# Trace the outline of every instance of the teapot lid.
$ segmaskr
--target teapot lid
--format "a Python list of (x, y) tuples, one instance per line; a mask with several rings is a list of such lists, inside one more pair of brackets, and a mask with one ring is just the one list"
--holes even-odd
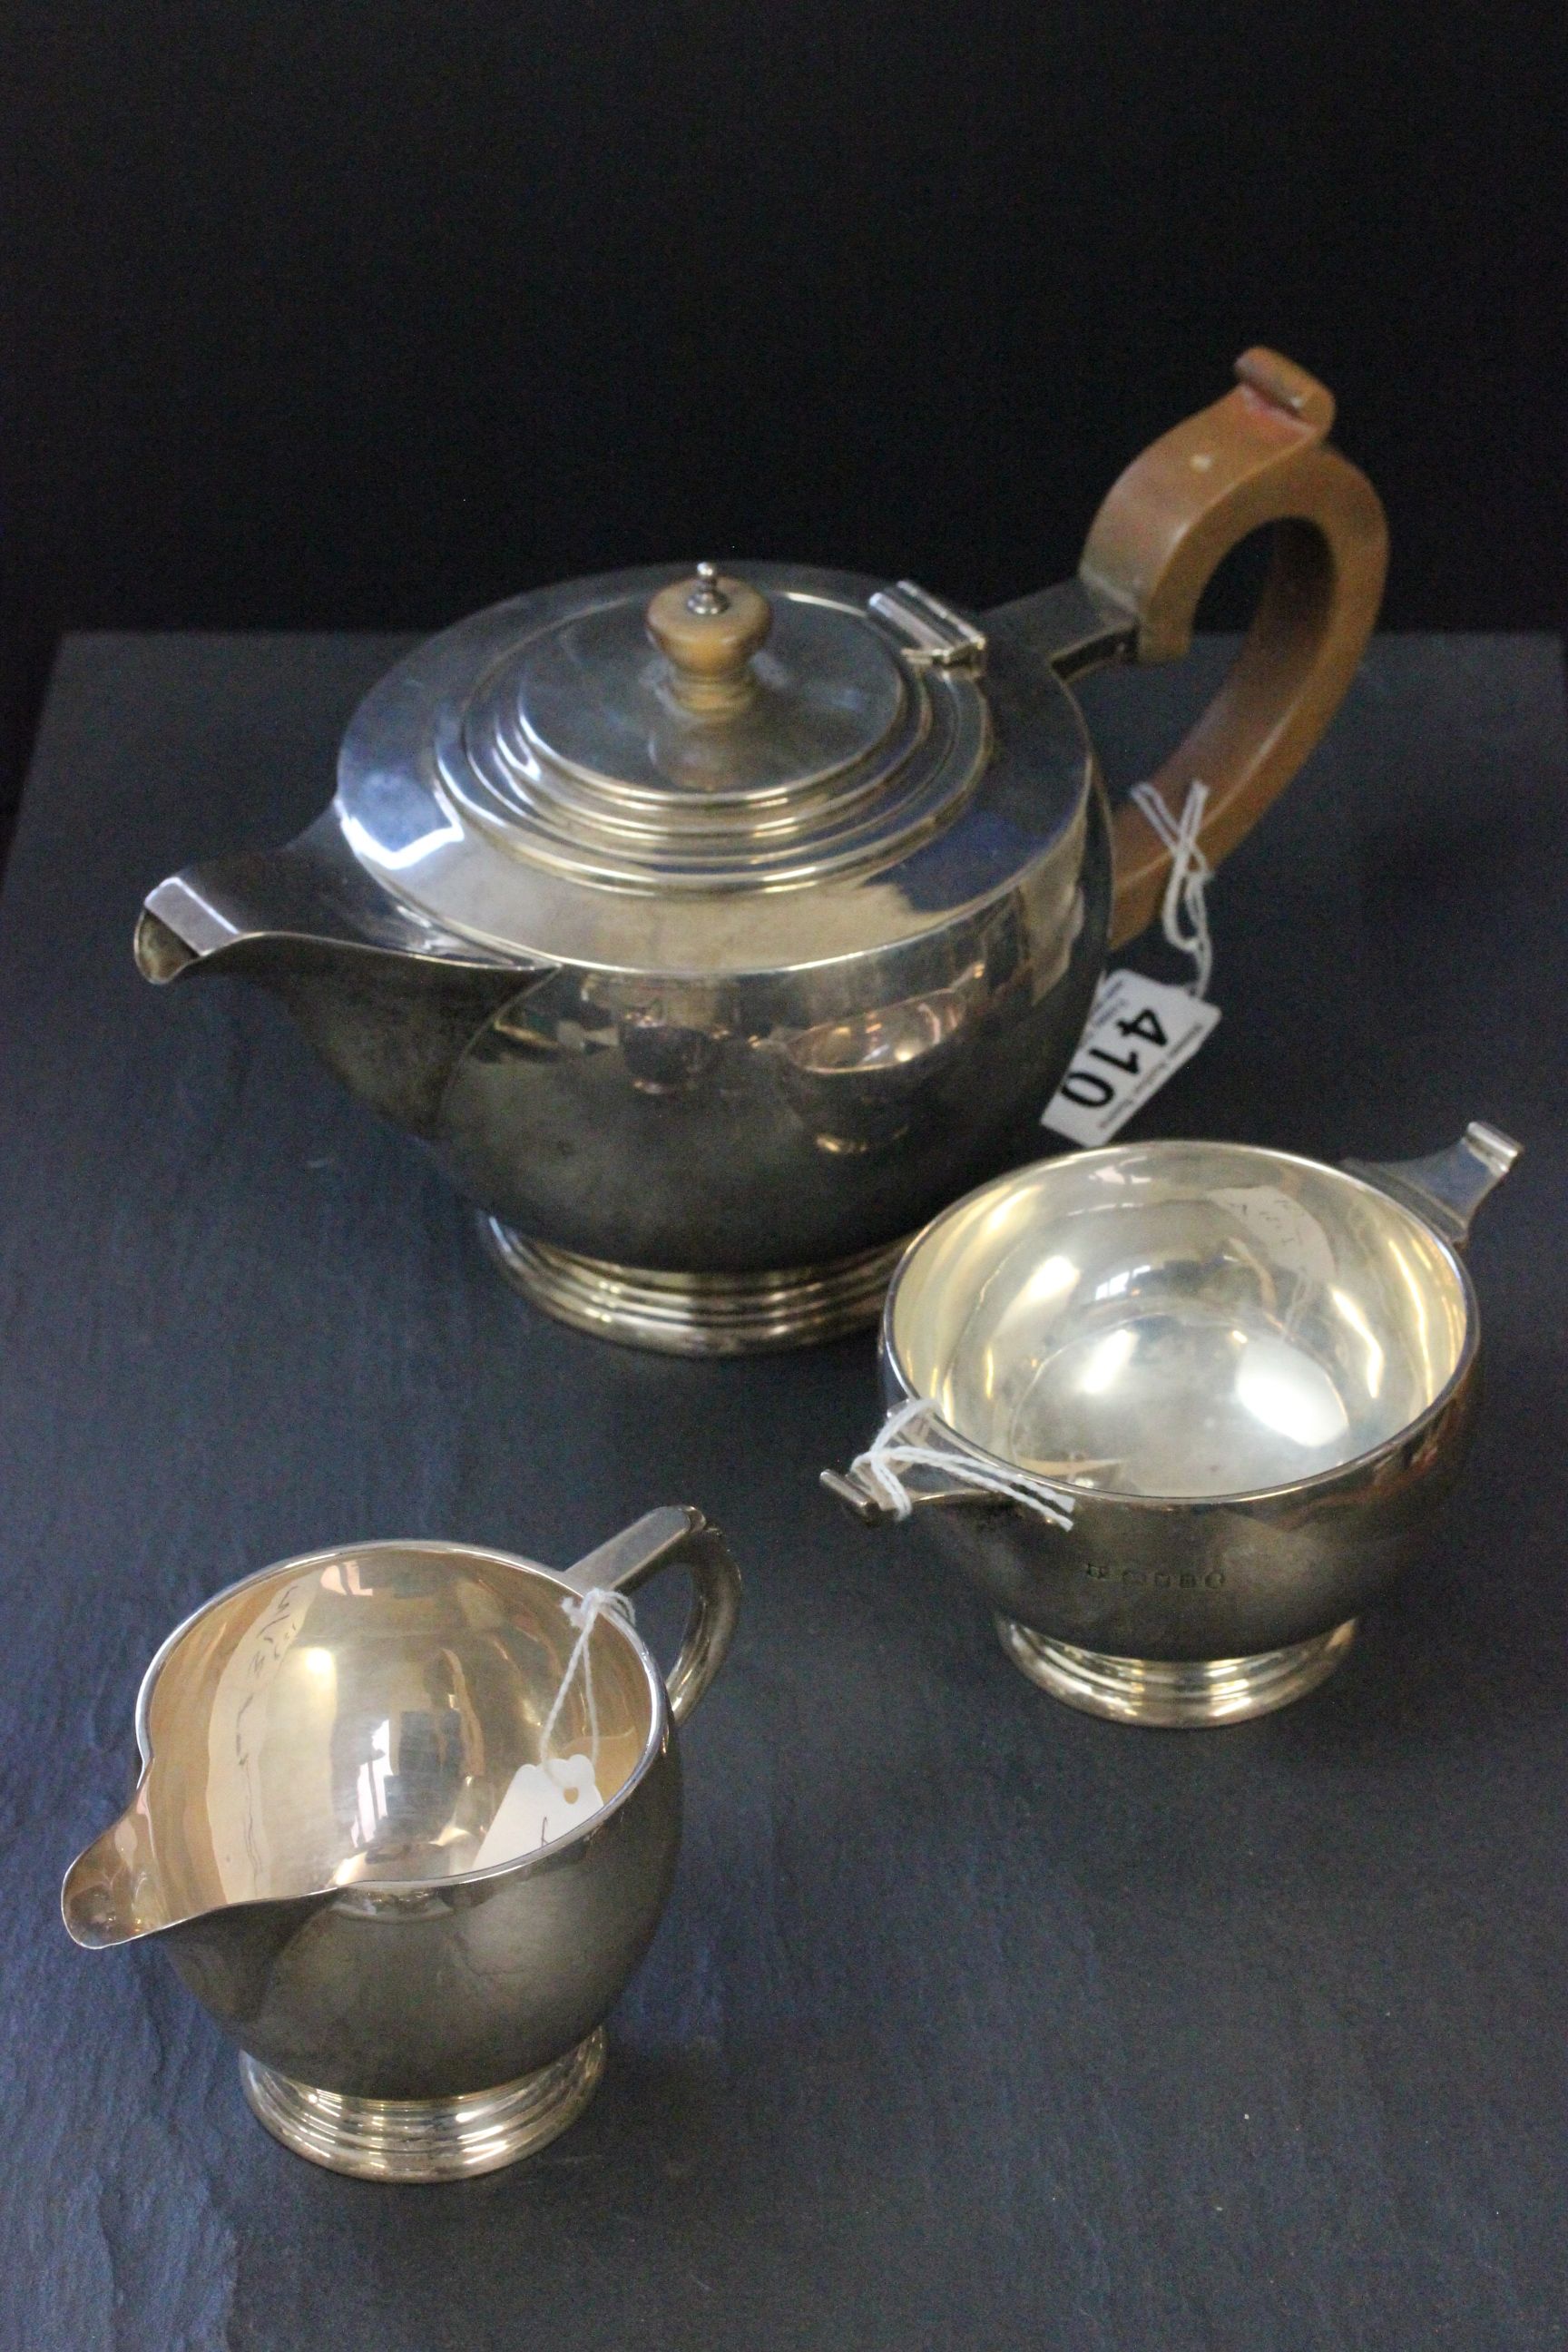
[[(653, 897), (687, 905), (689, 943), (715, 931), (698, 961), (731, 961), (717, 940), (724, 901), (813, 884), (850, 887), (886, 871), (950, 828), (997, 765), (986, 636), (972, 622), (909, 582), (885, 587), (852, 575), (769, 562), (721, 570), (706, 562), (689, 572), (639, 569), (542, 589), (470, 617), (415, 650), (370, 692), (345, 735), (334, 814), (355, 856), (404, 903), (460, 932), (518, 948), (611, 960), (642, 952), (604, 902)], [(1031, 688), (1027, 732), (1053, 740), (1016, 745), (1033, 789), (1026, 833), (993, 846), (987, 863), (1016, 865), (1081, 804), (1087, 750), (1066, 696)]]
[(964, 672), (984, 643), (977, 631), (916, 591), (852, 601), (798, 591), (772, 566), (743, 581), (707, 564), (656, 591), (584, 582), (574, 604), (524, 628), (475, 682), (464, 707), (438, 714), (439, 781), (464, 811), (539, 862), (597, 881), (746, 889), (876, 857), (932, 823), (973, 778), (984, 749), (984, 707)]

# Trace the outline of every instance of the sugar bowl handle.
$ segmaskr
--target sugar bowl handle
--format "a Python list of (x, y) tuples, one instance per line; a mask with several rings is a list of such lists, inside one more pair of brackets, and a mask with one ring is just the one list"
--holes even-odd
[[(932, 1399), (910, 1398), (891, 1407), (870, 1447), (855, 1458), (845, 1475), (827, 1469), (819, 1474), (821, 1486), (863, 1523), (871, 1526), (907, 1519), (918, 1507), (966, 1506), (997, 1509), (1023, 1509), (1063, 1529), (1071, 1528), (1077, 1497), (1047, 1470), (1030, 1471), (992, 1454), (961, 1438), (944, 1420)], [(1065, 1479), (1089, 1465), (1056, 1465)]]
[[(1087, 539), (1079, 577), (1099, 609), (1132, 624), (1132, 656), (1142, 663), (1175, 659), (1188, 651), (1197, 603), (1218, 565), (1241, 541), (1263, 524), (1275, 525), (1272, 564), (1249, 632), (1225, 684), (1194, 727), (1151, 781), (1178, 826), (1194, 782), (1208, 793), (1198, 846), (1216, 865), (1250, 829), (1314, 747), (1350, 686), (1379, 608), (1388, 554), (1384, 509), (1367, 478), (1327, 443), (1335, 406), (1329, 390), (1279, 353), (1255, 347), (1237, 361), (1237, 388), (1155, 441), (1123, 473), (1103, 501)], [(1170, 851), (1146, 816), (1129, 803), (1115, 816), (1112, 948), (1139, 934), (1157, 914), (1170, 870)]]
[(736, 1626), (742, 1588), (739, 1571), (721, 1535), (696, 1507), (666, 1507), (651, 1511), (563, 1572), (566, 1580), (582, 1593), (595, 1590), (631, 1592), (668, 1567), (685, 1568), (692, 1581), (692, 1601), (679, 1651), (666, 1678), (671, 1714), (679, 1725), (691, 1713), (722, 1664)]
[(1478, 1210), (1515, 1163), (1523, 1148), (1503, 1131), (1485, 1122), (1472, 1121), (1458, 1142), (1442, 1152), (1406, 1161), (1382, 1164), (1346, 1159), (1345, 1169), (1400, 1200), (1455, 1246), (1463, 1247)]

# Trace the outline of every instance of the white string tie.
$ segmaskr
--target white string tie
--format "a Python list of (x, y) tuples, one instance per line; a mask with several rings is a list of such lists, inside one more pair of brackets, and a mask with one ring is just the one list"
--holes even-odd
[(1129, 795), (1170, 853), (1172, 860), (1162, 908), (1162, 927), (1165, 940), (1175, 950), (1193, 958), (1195, 971), (1188, 992), (1199, 1000), (1205, 998), (1213, 971), (1213, 949), (1205, 895), (1214, 869), (1198, 845), (1209, 789), (1196, 779), (1190, 785), (1179, 823), (1152, 783), (1145, 782), (1133, 786)]
[(577, 1630), (577, 1638), (569, 1655), (558, 1688), (541, 1733), (541, 1758), (548, 1758), (553, 1731), (580, 1664), (583, 1672), (584, 1702), (588, 1719), (590, 1756), (594, 1767), (597, 1766), (600, 1734), (591, 1657), (590, 1637), (601, 1615), (616, 1615), (629, 1628), (635, 1626), (634, 1612), (628, 1596), (611, 1588), (594, 1587), (563, 1603), (563, 1614)]
[[(926, 1468), (942, 1474), (947, 1481), (991, 1493), (1031, 1509), (1060, 1528), (1071, 1528), (1077, 1498), (1058, 1486), (973, 1449), (942, 1422), (934, 1401), (918, 1397), (893, 1411), (869, 1448), (850, 1464), (850, 1478), (859, 1475), (900, 1521), (909, 1518), (916, 1502), (900, 1474), (909, 1469)], [(921, 1424), (932, 1420), (939, 1424), (942, 1443), (921, 1442)]]

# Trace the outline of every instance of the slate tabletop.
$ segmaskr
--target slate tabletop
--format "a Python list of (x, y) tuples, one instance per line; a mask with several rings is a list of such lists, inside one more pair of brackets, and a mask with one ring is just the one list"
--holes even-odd
[[(282, 840), (325, 803), (342, 724), (402, 640), (320, 635), (77, 636), (62, 648), (0, 908), (0, 1546), (5, 1580), (0, 1934), (0, 2344), (31, 2352), (751, 2351), (1064, 2347), (1064, 2352), (1559, 2352), (1568, 2336), (1563, 1795), (1568, 1768), (1568, 1509), (1563, 1264), (1568, 1165), (1568, 752), (1559, 647), (1543, 636), (1382, 639), (1326, 744), (1213, 889), (1219, 1029), (1132, 1130), (1253, 1139), (1326, 1157), (1421, 1154), (1485, 1116), (1528, 1147), (1475, 1233), (1489, 1390), (1471, 1466), (1416, 1572), (1371, 1617), (1343, 1671), (1304, 1703), (1248, 1727), (1180, 1736), (1108, 1726), (1055, 1705), (1004, 1660), (980, 1603), (906, 1538), (858, 1528), (816, 1486), (875, 1426), (873, 1340), (721, 1366), (642, 1356), (553, 1327), (500, 1285), (458, 1202), (414, 1147), (340, 1093), (268, 1000), (230, 982), (146, 988), (129, 956), (142, 892), (197, 856)], [(167, 1627), (223, 1584), (279, 1558), (354, 1538), (446, 1535), (568, 1562), (653, 1503), (692, 1500), (726, 1526), (748, 1580), (737, 1649), (685, 1738), (689, 1814), (677, 1891), (653, 1950), (613, 2018), (608, 2075), (580, 2125), (530, 2163), (460, 2187), (384, 2189), (330, 2177), (275, 2146), (243, 2107), (233, 2056), (155, 1950), (80, 1954), (58, 1925), (58, 1876), (128, 1793), (137, 1679)], [(1093, 680), (1093, 716), (1113, 776), (1136, 775), (1224, 656), (1210, 643), (1184, 672)]]

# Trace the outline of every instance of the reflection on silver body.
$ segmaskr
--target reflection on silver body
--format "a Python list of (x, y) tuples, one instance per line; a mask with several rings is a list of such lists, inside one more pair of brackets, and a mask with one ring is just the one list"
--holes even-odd
[(346, 730), (331, 807), (286, 849), (191, 866), (150, 891), (137, 929), (136, 958), (149, 980), (229, 971), (275, 990), (329, 1065), (366, 1102), (423, 1139), (479, 1211), (496, 1264), (551, 1313), (607, 1337), (694, 1354), (799, 1344), (872, 1319), (882, 1276), (907, 1234), (966, 1187), (1031, 1155), (1037, 1118), (1079, 1038), (1110, 936), (1131, 940), (1153, 918), (1170, 863), (1163, 828), (1130, 807), (1111, 820), (1071, 682), (1102, 664), (1181, 658), (1206, 580), (1243, 538), (1272, 525), (1273, 553), (1252, 626), (1221, 691), (1150, 781), (1172, 824), (1203, 783), (1205, 857), (1224, 856), (1287, 783), (1342, 700), (1375, 617), (1386, 563), (1386, 526), (1372, 485), (1330, 445), (1333, 394), (1280, 354), (1257, 346), (1238, 357), (1235, 389), (1162, 436), (1121, 473), (1098, 509), (1074, 579), (973, 619), (914, 584), (780, 562), (625, 571), (541, 590), (468, 618), (409, 654), (368, 695)]
[[(987, 1186), (943, 1213), (911, 1245), (892, 1284), (884, 1318), (883, 1374), (890, 1404), (928, 1397), (964, 1445), (1058, 1483), (1075, 1497), (1070, 1532), (931, 1469), (910, 1475), (921, 1522), (991, 1601), (1009, 1654), (1045, 1686), (1089, 1710), (1146, 1722), (1230, 1721), (1298, 1696), (1343, 1655), (1356, 1612), (1397, 1573), (1457, 1472), (1475, 1400), (1479, 1313), (1458, 1248), (1474, 1208), (1510, 1165), (1518, 1147), (1478, 1124), (1451, 1153), (1402, 1167), (1342, 1170), (1246, 1145), (1169, 1142), (1117, 1146), (1040, 1164)], [(868, 1520), (887, 1515), (865, 1480), (827, 1475), (827, 1485)]]
[(897, 1248), (941, 1203), (1033, 1148), (1037, 1116), (1078, 1039), (1103, 958), (1111, 886), (1106, 810), (1089, 740), (1064, 677), (1131, 655), (1134, 627), (1076, 582), (988, 616), (983, 632), (917, 591), (840, 572), (760, 562), (744, 570), (770, 613), (766, 638), (722, 709), (690, 708), (648, 635), (650, 596), (671, 586), (669, 569), (637, 570), (539, 592), (470, 618), (408, 656), (368, 696), (348, 729), (331, 809), (289, 848), (193, 866), (151, 891), (137, 933), (137, 961), (151, 980), (227, 971), (274, 989), (333, 1070), (362, 1097), (422, 1139), (487, 1218), (497, 1260), (557, 1315), (626, 1339), (700, 1352), (795, 1342), (873, 1318)]
[[(92, 1949), (157, 1936), (185, 1983), (238, 2043), (250, 2104), (284, 2142), (320, 2163), (372, 2177), (426, 2180), (491, 2168), (543, 2144), (580, 2113), (603, 2068), (602, 2022), (652, 1937), (672, 1881), (680, 1830), (680, 1773), (674, 1729), (719, 1669), (733, 1629), (740, 1581), (721, 1539), (694, 1510), (652, 1512), (563, 1576), (506, 1555), (454, 1544), (380, 1542), (316, 1554), (268, 1570), (221, 1593), (169, 1636), (143, 1679), (136, 1717), (142, 1777), (127, 1811), (71, 1865), (61, 1895), (66, 1926)], [(480, 1843), (519, 1767), (540, 1761), (542, 1728), (578, 1637), (569, 1607), (593, 1587), (629, 1591), (668, 1564), (690, 1571), (694, 1605), (668, 1689), (637, 1635), (613, 1612), (597, 1616), (588, 1637), (602, 1809), (521, 1859), (476, 1866)], [(585, 1675), (578, 1668), (552, 1736), (553, 1752), (586, 1754), (592, 1744)]]

